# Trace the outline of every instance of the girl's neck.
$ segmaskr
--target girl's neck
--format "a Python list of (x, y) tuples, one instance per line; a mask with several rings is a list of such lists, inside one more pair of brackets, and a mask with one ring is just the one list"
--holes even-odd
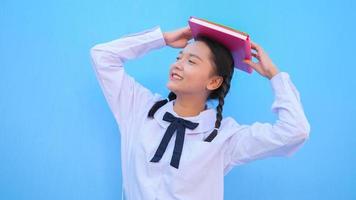
[(176, 99), (173, 103), (173, 108), (174, 112), (178, 114), (181, 117), (193, 117), (199, 115), (200, 113), (201, 112), (207, 109), (205, 99), (195, 99), (189, 98), (191, 99), (185, 98), (186, 99), (179, 98), (178, 95)]

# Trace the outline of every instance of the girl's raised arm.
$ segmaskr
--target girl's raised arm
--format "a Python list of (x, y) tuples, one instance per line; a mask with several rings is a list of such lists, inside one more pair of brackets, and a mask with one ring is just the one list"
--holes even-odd
[(250, 125), (240, 125), (236, 122), (232, 128), (235, 133), (229, 138), (226, 153), (225, 174), (234, 166), (250, 162), (255, 160), (273, 156), (290, 156), (300, 148), (309, 137), (310, 125), (305, 115), (298, 90), (293, 83), (288, 73), (279, 71), (265, 52), (256, 44), (252, 42), (252, 47), (257, 53), (252, 54), (260, 62), (256, 63), (250, 61), (246, 61), (261, 75), (268, 78), (274, 93), (275, 99), (271, 107), (271, 111), (279, 116), (277, 120), (274, 124), (257, 122)]
[(152, 50), (160, 48), (166, 45), (162, 32), (159, 26), (148, 29), (141, 32), (123, 36), (120, 38), (106, 43), (98, 44), (91, 48), (90, 52), (95, 73), (105, 97), (116, 120), (120, 127), (121, 133), (123, 132), (127, 125), (127, 124), (131, 122), (135, 114), (143, 110), (147, 105), (155, 96), (151, 91), (144, 87), (124, 71), (124, 63), (128, 60), (140, 57)]

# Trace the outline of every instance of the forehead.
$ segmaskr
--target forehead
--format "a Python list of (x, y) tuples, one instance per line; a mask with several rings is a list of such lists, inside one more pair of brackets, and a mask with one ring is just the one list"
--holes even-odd
[(180, 51), (184, 54), (193, 54), (198, 56), (204, 60), (208, 59), (210, 54), (210, 50), (206, 44), (200, 41), (195, 41), (191, 43), (190, 43), (182, 50)]

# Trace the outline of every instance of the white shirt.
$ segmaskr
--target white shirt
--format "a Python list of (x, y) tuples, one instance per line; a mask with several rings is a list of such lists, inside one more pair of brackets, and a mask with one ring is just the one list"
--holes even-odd
[[(167, 46), (159, 25), (141, 32), (123, 36), (118, 39), (102, 44), (98, 44), (91, 48), (91, 56), (96, 76), (106, 99), (119, 127), (121, 138), (121, 148), (123, 188), (127, 200), (222, 200), (224, 191), (224, 176), (235, 166), (271, 156), (291, 156), (309, 138), (310, 126), (303, 111), (299, 93), (286, 72), (279, 72), (270, 81), (275, 97), (271, 110), (278, 115), (278, 120), (273, 124), (256, 122), (250, 125), (241, 125), (230, 117), (223, 118), (218, 134), (212, 142), (204, 142), (203, 138), (207, 137), (213, 130), (216, 119), (216, 109), (210, 106), (195, 117), (182, 117), (173, 111), (173, 101), (166, 104), (156, 112), (153, 119), (147, 117), (149, 110), (155, 102), (167, 97), (150, 91), (125, 72), (123, 67), (126, 60), (138, 58), (155, 49)], [(198, 127), (193, 130), (187, 129), (182, 153), (178, 170), (170, 165), (175, 139), (174, 134), (162, 158), (158, 163), (150, 162), (158, 147), (169, 123), (163, 120), (163, 114), (168, 111), (177, 117), (199, 123)]]

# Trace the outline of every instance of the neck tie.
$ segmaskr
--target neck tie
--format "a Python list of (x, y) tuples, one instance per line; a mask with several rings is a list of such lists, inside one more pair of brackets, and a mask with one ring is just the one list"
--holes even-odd
[(185, 134), (185, 128), (194, 129), (200, 124), (198, 123), (194, 123), (190, 121), (177, 117), (168, 112), (167, 111), (164, 115), (163, 120), (167, 121), (172, 123), (168, 126), (168, 127), (160, 143), (158, 148), (155, 153), (154, 157), (151, 160), (151, 162), (158, 162), (162, 157), (167, 147), (169, 142), (173, 135), (175, 131), (177, 131), (175, 143), (170, 165), (178, 169), (181, 155), (183, 147)]

